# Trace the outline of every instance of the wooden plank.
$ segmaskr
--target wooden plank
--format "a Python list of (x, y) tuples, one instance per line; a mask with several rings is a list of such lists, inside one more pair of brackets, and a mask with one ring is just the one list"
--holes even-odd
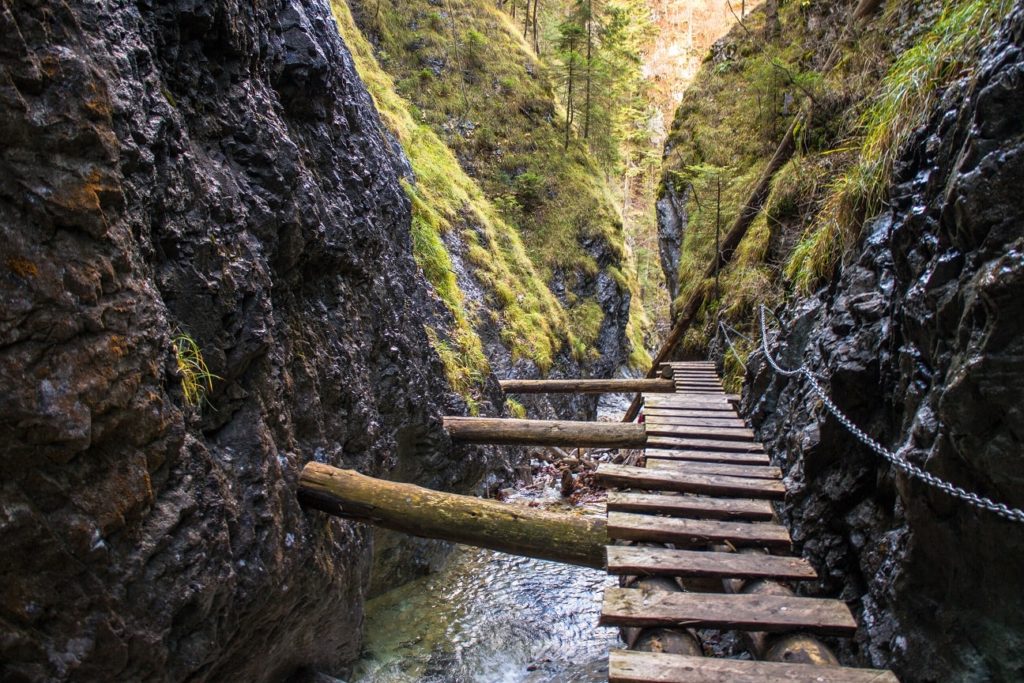
[(719, 426), (703, 426), (669, 425), (658, 422), (645, 423), (648, 436), (664, 436), (703, 439), (713, 439), (748, 442), (754, 440), (755, 436), (753, 430), (745, 427), (741, 428), (731, 428)]
[(686, 416), (680, 417), (668, 415), (645, 415), (645, 423), (648, 427), (652, 425), (701, 426), (741, 429), (749, 429), (743, 420), (734, 416), (723, 414), (717, 417), (702, 416), (698, 417), (692, 417)]
[(645, 408), (651, 409), (674, 410), (728, 411), (735, 414), (735, 409), (730, 402), (720, 399), (696, 396), (692, 394), (664, 394), (663, 397), (671, 397), (671, 400), (659, 400), (652, 398), (645, 398)]
[(769, 480), (751, 480), (715, 475), (702, 475), (663, 471), (623, 465), (601, 464), (596, 471), (597, 481), (605, 486), (615, 486), (640, 489), (672, 491), (732, 497), (748, 497), (780, 500), (785, 497), (785, 487), (781, 481)]
[(646, 447), (664, 449), (683, 449), (696, 450), (765, 453), (763, 446), (755, 442), (746, 442), (717, 439), (707, 439), (666, 436), (649, 436), (646, 442)]
[(697, 657), (684, 655), (633, 651), (615, 649), (610, 652), (608, 683), (787, 683), (795, 681), (821, 683), (900, 683), (891, 671), (807, 664)]
[(700, 474), (709, 474), (754, 479), (782, 479), (782, 473), (779, 467), (772, 466), (713, 463), (659, 459), (650, 459), (647, 464), (647, 469), (657, 469), (669, 471)]
[(646, 441), (644, 424), (588, 422), (583, 421), (533, 420), (477, 417), (445, 416), (443, 420), (444, 428), (454, 441), (469, 443), (507, 445), (587, 446), (617, 448), (643, 447)]
[(762, 453), (740, 453), (721, 451), (677, 450), (670, 449), (649, 448), (644, 452), (649, 462), (654, 459), (700, 462), (708, 462), (753, 465), (771, 465), (769, 455)]
[(667, 515), (677, 517), (710, 519), (761, 521), (771, 521), (775, 513), (770, 502), (766, 500), (718, 498), (690, 495), (623, 492), (608, 492), (607, 503), (607, 511), (611, 511)]
[(645, 401), (652, 404), (672, 405), (685, 402), (689, 400), (720, 404), (729, 404), (729, 402), (721, 392), (709, 394), (707, 393), (691, 393), (687, 391), (676, 391), (678, 392), (667, 394), (651, 394), (649, 397), (645, 397)]
[(672, 393), (676, 391), (676, 385), (671, 379), (556, 379), (528, 380), (516, 379), (500, 380), (499, 384), (505, 393), (624, 393), (649, 392)]
[(605, 590), (600, 624), (616, 626), (679, 626), (773, 632), (800, 630), (820, 635), (851, 636), (856, 632), (857, 625), (847, 605), (839, 600), (752, 594), (713, 594), (642, 590), (614, 587)]
[(654, 515), (617, 512), (609, 512), (607, 531), (609, 539), (627, 540), (643, 542), (670, 543), (680, 546), (700, 546), (714, 542), (727, 542), (736, 547), (754, 547), (787, 550), (791, 549), (791, 540), (787, 529), (782, 525), (771, 523), (753, 523), (730, 521), (659, 517)]
[(741, 419), (733, 409), (728, 409), (724, 410), (716, 408), (707, 409), (697, 408), (661, 407), (646, 407), (644, 410), (645, 418), (658, 416), (666, 418), (705, 418), (719, 420), (730, 420)]
[(817, 578), (816, 570), (803, 558), (777, 556), (762, 554), (698, 551), (652, 547), (608, 546), (607, 551), (607, 571), (611, 574), (645, 576), (652, 575), (754, 579), (758, 578), (788, 580), (813, 580)]

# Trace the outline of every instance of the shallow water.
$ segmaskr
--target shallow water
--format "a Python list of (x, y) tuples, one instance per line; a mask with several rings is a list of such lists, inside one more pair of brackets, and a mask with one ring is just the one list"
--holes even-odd
[(601, 571), (459, 546), (442, 571), (396, 589), (369, 602), (363, 654), (350, 683), (594, 683), (607, 681), (607, 653), (618, 641), (617, 629), (597, 626), (602, 590), (615, 581)]

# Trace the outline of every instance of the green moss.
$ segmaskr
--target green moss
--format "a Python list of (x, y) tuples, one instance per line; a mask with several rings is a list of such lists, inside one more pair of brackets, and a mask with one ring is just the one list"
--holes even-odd
[(514, 399), (508, 398), (505, 402), (506, 412), (513, 418), (522, 419), (526, 418), (527, 414), (526, 408), (519, 402)]
[(856, 159), (832, 184), (821, 211), (792, 254), (784, 271), (798, 292), (808, 293), (832, 275), (837, 264), (859, 237), (864, 222), (881, 210), (896, 158), (949, 83), (968, 71), (976, 62), (981, 48), (993, 35), (1001, 20), (1013, 5), (1012, 0), (949, 0), (937, 20), (910, 49), (899, 56), (886, 74), (871, 104), (860, 117), (855, 135), (846, 146), (856, 148)]

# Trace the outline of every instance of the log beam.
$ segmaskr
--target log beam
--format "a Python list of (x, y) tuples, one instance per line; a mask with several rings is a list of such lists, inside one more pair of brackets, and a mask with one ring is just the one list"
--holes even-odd
[(576, 421), (534, 420), (445, 416), (444, 427), (454, 441), (468, 443), (502, 445), (528, 445), (621, 448), (642, 448), (646, 443), (646, 430), (643, 424), (608, 423)]
[(499, 384), (504, 392), (521, 394), (536, 393), (631, 393), (637, 392), (650, 393), (672, 393), (676, 390), (674, 380), (656, 378), (642, 379), (554, 379), (532, 380), (515, 379), (501, 380)]
[(304, 506), (339, 516), (358, 520), (417, 536), (451, 541), (519, 555), (602, 569), (605, 567), (606, 521), (601, 517), (553, 513), (523, 506), (432, 490), (410, 484), (382, 480), (311, 461), (304, 467), (299, 478), (298, 497)]

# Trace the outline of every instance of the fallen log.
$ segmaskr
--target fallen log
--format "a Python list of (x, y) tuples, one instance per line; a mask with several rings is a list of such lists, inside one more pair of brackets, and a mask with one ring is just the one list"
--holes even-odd
[(440, 539), (525, 556), (603, 569), (605, 565), (606, 523), (603, 517), (553, 513), (523, 506), (432, 490), (410, 484), (392, 482), (363, 475), (354, 471), (311, 462), (304, 467), (299, 477), (298, 497), (304, 506), (342, 517), (351, 518), (420, 537)]
[(636, 392), (655, 393), (673, 393), (675, 389), (674, 381), (670, 379), (651, 378), (647, 379), (555, 379), (533, 380), (512, 379), (498, 381), (504, 393), (632, 393)]
[(620, 448), (640, 448), (646, 444), (646, 432), (643, 424), (608, 423), (577, 421), (559, 421), (447, 416), (444, 420), (444, 427), (455, 442), (500, 445), (529, 445)]

